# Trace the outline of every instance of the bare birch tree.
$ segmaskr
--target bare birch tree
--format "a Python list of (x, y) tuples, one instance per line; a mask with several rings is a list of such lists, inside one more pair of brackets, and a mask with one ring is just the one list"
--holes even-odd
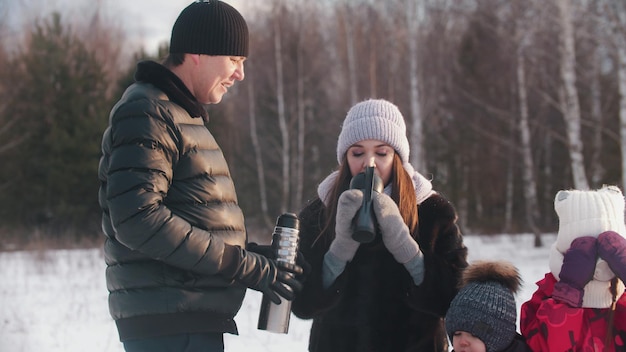
[(590, 119), (593, 125), (592, 154), (590, 165), (591, 179), (591, 183), (593, 187), (600, 187), (604, 175), (605, 168), (602, 164), (601, 157), (602, 153), (604, 121), (602, 110), (602, 96), (600, 80), (600, 67), (602, 64), (602, 58), (599, 52), (599, 46), (594, 49), (594, 58), (592, 63), (593, 67), (591, 71), (590, 84), (591, 114)]
[(345, 41), (347, 57), (347, 61), (349, 89), (350, 107), (358, 102), (358, 92), (357, 61), (355, 43), (355, 38), (353, 26), (353, 11), (348, 1), (339, 5), (338, 14), (338, 20), (343, 24), (345, 32)]
[[(617, 48), (618, 54), (618, 83), (620, 98), (619, 108), (620, 134), (620, 143), (622, 159), (622, 189), (626, 190), (626, 38), (622, 37), (619, 41), (619, 47)], [(622, 18), (622, 26), (626, 26), (626, 19)]]
[(621, 11), (618, 11), (615, 18), (619, 20), (618, 24), (615, 28), (622, 28), (622, 31), (615, 30), (615, 38), (617, 46), (618, 60), (618, 83), (620, 99), (619, 107), (621, 147), (622, 161), (622, 189), (626, 189), (626, 34), (624, 28), (626, 28), (626, 11), (623, 1), (619, 5), (615, 3), (615, 6), (621, 6)]
[(285, 212), (288, 206), (290, 183), (290, 135), (285, 107), (285, 97), (284, 86), (282, 42), (280, 23), (280, 16), (276, 16), (273, 20), (273, 31), (276, 75), (276, 92), (278, 120), (282, 143), (281, 148), (282, 172), (281, 191), (280, 213)]
[(603, 60), (603, 47), (601, 38), (605, 36), (605, 28), (601, 25), (596, 25), (602, 16), (601, 1), (593, 1), (588, 5), (588, 9), (596, 15), (597, 19), (588, 21), (592, 25), (588, 30), (591, 36), (596, 38), (593, 42), (591, 63), (591, 67), (588, 71), (588, 77), (590, 93), (589, 95), (590, 103), (590, 119), (592, 126), (591, 153), (590, 168), (590, 177), (591, 187), (600, 187), (605, 173), (605, 168), (602, 164), (603, 131), (605, 118), (604, 118), (602, 108), (602, 86), (600, 81), (602, 72)]
[(618, 1), (600, 0), (600, 9), (599, 13), (603, 16), (603, 20), (606, 22), (607, 34), (609, 42), (614, 49), (615, 55), (617, 59), (617, 81), (619, 97), (619, 127), (620, 139), (621, 161), (622, 189), (626, 191), (626, 4), (622, 1)]
[(409, 91), (410, 117), (411, 127), (409, 136), (409, 140), (411, 145), (410, 162), (415, 168), (421, 172), (427, 172), (426, 165), (424, 148), (423, 117), (420, 101), (419, 74), (418, 68), (419, 58), (418, 46), (419, 36), (419, 25), (424, 22), (425, 12), (423, 2), (408, 0), (407, 3), (406, 17), (408, 30), (408, 36), (407, 36), (409, 52), (408, 56), (409, 62)]
[(305, 110), (306, 106), (305, 91), (305, 71), (303, 59), (304, 55), (302, 47), (305, 41), (303, 37), (303, 31), (300, 31), (299, 35), (300, 39), (298, 43), (297, 64), (296, 90), (297, 98), (296, 105), (297, 103), (297, 152), (294, 158), (295, 160), (296, 178), (294, 181), (296, 187), (295, 194), (295, 203), (298, 207), (303, 204), (304, 182), (305, 148), (305, 135), (306, 127)]
[(519, 130), (521, 143), (520, 147), (522, 156), (522, 172), (525, 206), (526, 222), (533, 234), (535, 239), (535, 247), (541, 247), (541, 234), (536, 224), (536, 219), (539, 217), (537, 203), (537, 190), (535, 175), (535, 168), (532, 156), (532, 147), (528, 109), (525, 60), (524, 57), (524, 51), (525, 45), (522, 43), (517, 51), (517, 89), (519, 97)]
[(518, 96), (519, 114), (518, 128), (520, 140), (520, 150), (522, 163), (521, 167), (522, 171), (523, 190), (525, 209), (525, 216), (526, 224), (534, 235), (534, 247), (541, 247), (541, 232), (537, 225), (537, 221), (539, 214), (537, 196), (537, 183), (535, 175), (536, 167), (533, 159), (529, 110), (527, 77), (526, 66), (526, 53), (529, 49), (533, 34), (533, 30), (534, 26), (532, 20), (538, 16), (534, 8), (532, 2), (524, 1), (522, 6), (518, 7), (515, 16), (515, 43), (517, 47), (515, 52), (516, 70), (516, 88)]
[(586, 176), (583, 151), (583, 143), (581, 135), (581, 115), (580, 106), (576, 84), (577, 77), (576, 70), (576, 53), (573, 20), (573, 12), (571, 0), (555, 0), (560, 14), (558, 17), (561, 29), (560, 44), (560, 70), (562, 83), (563, 85), (559, 94), (561, 108), (565, 122), (568, 140), (568, 144), (574, 187), (577, 189), (589, 189), (589, 184)]
[(297, 34), (296, 55), (296, 94), (297, 128), (297, 152), (294, 157), (296, 178), (294, 179), (295, 189), (294, 202), (297, 207), (303, 206), (304, 185), (305, 177), (304, 172), (307, 154), (305, 150), (306, 122), (306, 109), (307, 105), (306, 78), (308, 77), (307, 66), (305, 60), (306, 54), (305, 49), (308, 44), (307, 35), (313, 26), (309, 26), (305, 16), (316, 12), (314, 7), (315, 3), (309, 3), (305, 1), (300, 3), (296, 11), (295, 18), (298, 30)]
[[(249, 74), (247, 76), (249, 114), (250, 124), (250, 134), (253, 152), (255, 156), (255, 161), (257, 178), (260, 201), (261, 214), (260, 215), (265, 226), (271, 227), (272, 223), (269, 216), (267, 190), (263, 161), (263, 150), (259, 139), (257, 130), (256, 99), (253, 76)], [(248, 64), (249, 69), (252, 64)]]

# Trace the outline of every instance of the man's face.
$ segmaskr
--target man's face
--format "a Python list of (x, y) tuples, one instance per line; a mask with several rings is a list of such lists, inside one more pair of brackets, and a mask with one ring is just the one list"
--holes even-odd
[(223, 96), (227, 91), (236, 81), (240, 81), (244, 79), (244, 65), (245, 57), (235, 56), (220, 56), (198, 55), (198, 63), (197, 68), (192, 78), (193, 82), (193, 88), (192, 92), (199, 102), (205, 104), (215, 104), (220, 102)]

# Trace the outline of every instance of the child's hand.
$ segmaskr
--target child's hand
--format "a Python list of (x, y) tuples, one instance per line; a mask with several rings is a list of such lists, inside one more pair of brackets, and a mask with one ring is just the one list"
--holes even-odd
[(581, 307), (583, 299), (585, 285), (593, 278), (597, 259), (596, 238), (591, 236), (585, 236), (574, 239), (571, 244), (570, 248), (565, 252), (563, 262), (559, 276), (559, 281), (554, 285), (553, 298), (563, 303), (565, 303), (573, 307)]
[(597, 241), (598, 247), (598, 255), (607, 262), (610, 268), (617, 277), (624, 282), (626, 278), (626, 239), (619, 234), (613, 231), (607, 231), (600, 234)]

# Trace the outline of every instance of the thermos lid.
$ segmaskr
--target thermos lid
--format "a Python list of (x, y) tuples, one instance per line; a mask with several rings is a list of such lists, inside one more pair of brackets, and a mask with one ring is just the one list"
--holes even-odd
[(292, 228), (299, 230), (299, 220), (296, 215), (297, 214), (291, 213), (284, 213), (278, 217), (276, 222), (276, 226)]
[[(362, 190), (368, 188), (366, 182), (367, 177), (365, 172), (361, 172), (354, 176), (351, 180), (349, 185), (350, 189), (360, 189)], [(384, 186), (380, 177), (372, 171), (372, 190), (382, 194)]]

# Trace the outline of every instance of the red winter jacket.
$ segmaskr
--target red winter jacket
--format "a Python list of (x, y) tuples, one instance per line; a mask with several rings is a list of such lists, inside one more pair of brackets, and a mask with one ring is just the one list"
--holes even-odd
[(622, 295), (617, 302), (613, 318), (613, 333), (611, 337), (611, 342), (607, 345), (606, 341), (608, 325), (611, 313), (610, 309), (590, 308), (573, 308), (566, 304), (560, 303), (551, 298), (554, 286), (557, 281), (551, 273), (547, 273), (544, 279), (537, 282), (538, 288), (529, 301), (522, 304), (521, 308), (520, 331), (533, 351), (548, 352), (557, 352), (568, 351), (585, 352), (602, 351), (607, 352), (626, 351), (626, 295)]

